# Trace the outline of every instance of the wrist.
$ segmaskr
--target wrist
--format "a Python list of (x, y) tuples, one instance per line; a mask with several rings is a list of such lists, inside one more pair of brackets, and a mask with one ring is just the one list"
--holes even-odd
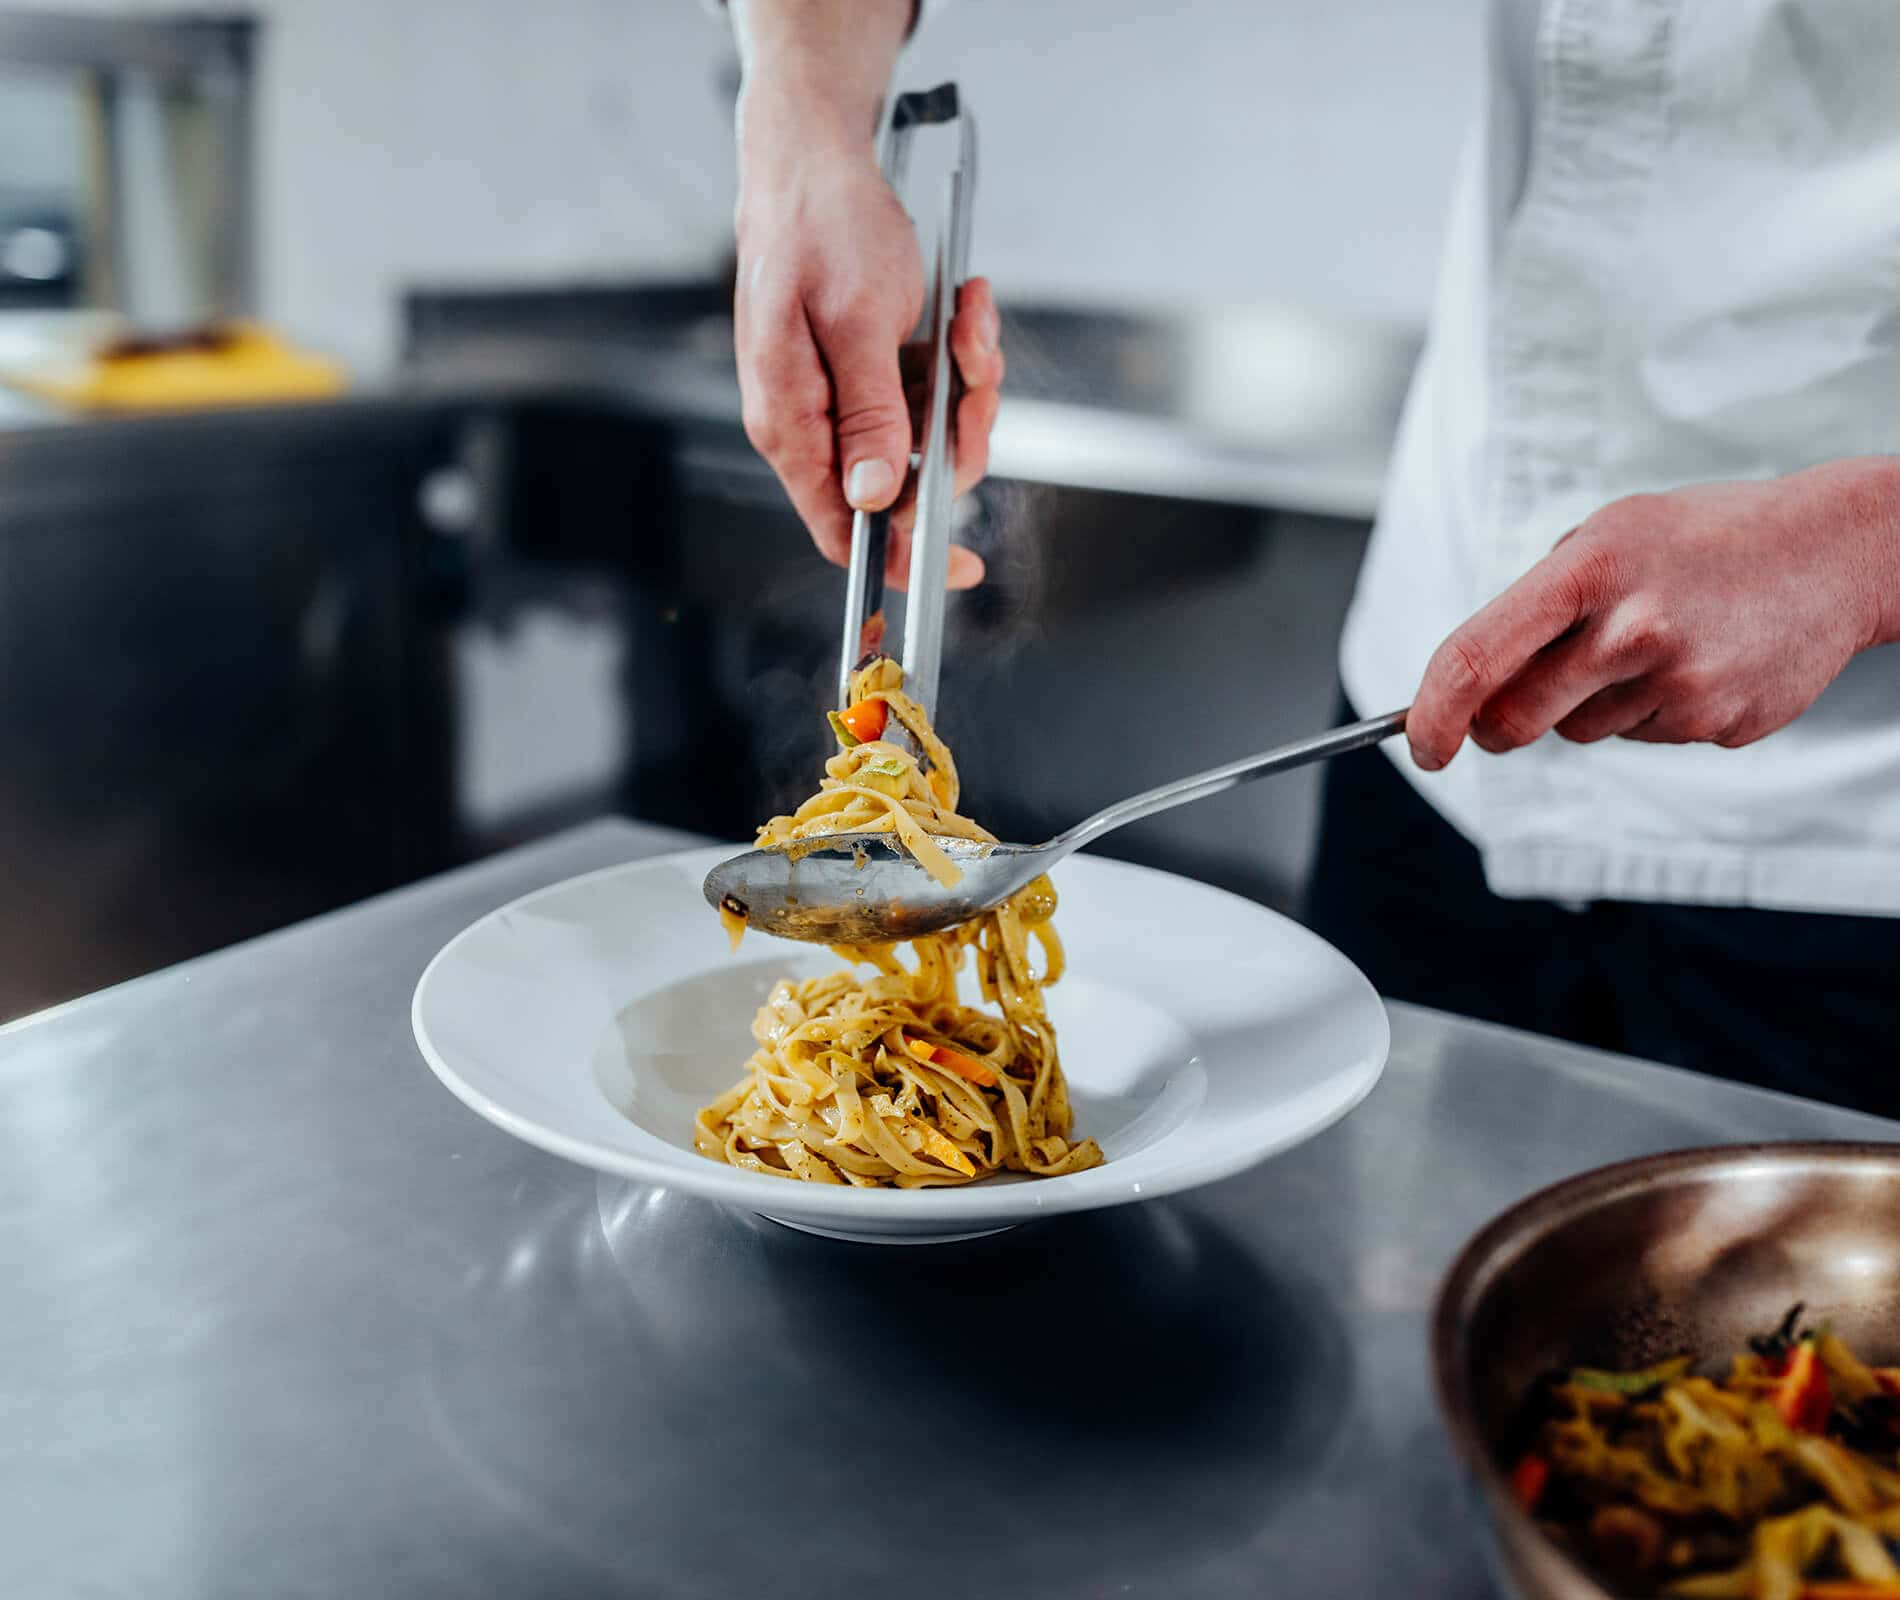
[(881, 109), (912, 14), (911, 0), (733, 0), (732, 7), (743, 71), (739, 105), (740, 162), (767, 160), (780, 153), (803, 149), (874, 159)]
[(1861, 558), (1858, 579), (1866, 610), (1863, 632), (1866, 647), (1900, 642), (1900, 456), (1875, 456), (1843, 464), (1850, 469), (1842, 485), (1847, 519), (1856, 532)]
[(875, 167), (882, 93), (845, 90), (816, 83), (791, 66), (746, 73), (737, 105), (737, 149), (741, 171), (768, 169), (793, 161), (801, 165), (830, 161), (863, 162)]
[(1801, 470), (1785, 483), (1808, 485), (1819, 493), (1801, 520), (1819, 533), (1827, 550), (1822, 557), (1848, 584), (1842, 603), (1853, 608), (1858, 651), (1900, 641), (1900, 456), (1857, 456)]
[(1872, 644), (1900, 644), (1900, 456), (1872, 456), (1868, 462), (1868, 482), (1861, 495), (1868, 523), (1868, 562), (1871, 571), (1868, 586), (1873, 602)]

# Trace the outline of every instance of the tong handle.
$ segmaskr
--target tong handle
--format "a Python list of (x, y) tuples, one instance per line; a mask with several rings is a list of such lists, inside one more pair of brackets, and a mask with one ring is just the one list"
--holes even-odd
[[(950, 452), (950, 419), (955, 396), (948, 335), (958, 289), (967, 273), (975, 176), (975, 128), (953, 82), (928, 90), (897, 95), (883, 143), (880, 166), (894, 189), (900, 187), (907, 165), (911, 133), (919, 126), (959, 122), (958, 161), (947, 185), (926, 306), (917, 331), (928, 353), (928, 395), (920, 449), (913, 448), (908, 482), (915, 482), (916, 508), (908, 583), (903, 663), (907, 692), (934, 716), (942, 649), (954, 473)], [(883, 609), (890, 512), (855, 512), (840, 652), (838, 700), (841, 709), (847, 704), (851, 677), (865, 657), (886, 652)]]
[(889, 510), (876, 512), (857, 511), (854, 515), (852, 541), (847, 573), (844, 630), (840, 645), (838, 706), (841, 711), (848, 707), (851, 680), (859, 665), (867, 658), (883, 652), (883, 602), (890, 518)]

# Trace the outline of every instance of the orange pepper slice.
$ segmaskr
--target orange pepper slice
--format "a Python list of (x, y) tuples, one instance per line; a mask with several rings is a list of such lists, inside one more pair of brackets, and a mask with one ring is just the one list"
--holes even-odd
[(1535, 1453), (1526, 1453), (1517, 1463), (1510, 1475), (1511, 1491), (1518, 1504), (1528, 1513), (1535, 1510), (1545, 1491), (1551, 1471), (1550, 1464), (1544, 1457)]
[(906, 1043), (912, 1054), (922, 1061), (940, 1066), (980, 1086), (991, 1087), (997, 1084), (996, 1074), (987, 1064), (963, 1053), (944, 1046), (934, 1046), (925, 1041), (907, 1038)]
[(868, 743), (880, 738), (887, 724), (887, 705), (882, 699), (867, 699), (853, 705), (838, 714), (839, 719), (854, 737), (862, 743)]
[(1787, 1370), (1774, 1391), (1773, 1402), (1776, 1411), (1789, 1428), (1816, 1433), (1824, 1431), (1831, 1408), (1831, 1395), (1825, 1369), (1819, 1361), (1814, 1341), (1802, 1340), (1792, 1353)]

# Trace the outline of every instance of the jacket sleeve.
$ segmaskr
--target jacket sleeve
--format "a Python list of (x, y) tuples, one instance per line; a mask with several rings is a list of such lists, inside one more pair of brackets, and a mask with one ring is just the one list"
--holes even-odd
[[(922, 23), (927, 13), (941, 8), (948, 0), (912, 0), (912, 15), (910, 31), (913, 35)], [(701, 5), (710, 13), (723, 19), (726, 9), (725, 0), (700, 0)]]

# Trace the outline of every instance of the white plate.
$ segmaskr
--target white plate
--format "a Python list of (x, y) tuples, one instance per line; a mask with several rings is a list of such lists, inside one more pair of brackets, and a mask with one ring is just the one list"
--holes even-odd
[(1058, 869), (1059, 921), (1070, 969), (1047, 996), (1076, 1110), (1076, 1134), (1098, 1138), (1107, 1158), (1101, 1168), (1046, 1180), (1004, 1175), (963, 1187), (902, 1191), (813, 1184), (742, 1171), (700, 1156), (692, 1145), (694, 1111), (742, 1076), (753, 1014), (777, 978), (837, 970), (831, 952), (750, 935), (736, 956), (700, 894), (704, 873), (733, 851), (721, 846), (611, 867), (532, 893), (484, 917), (449, 942), (421, 976), (411, 1005), (415, 1038), (436, 1075), (472, 1109), (526, 1142), (594, 1168), (756, 1211), (798, 1228), (858, 1241), (927, 1242), (974, 1236), (1045, 1216), (1148, 1199), (1221, 1179), (1317, 1134), (1367, 1095), (1385, 1063), (1390, 1034), (1383, 1005), (1360, 972), (1323, 940), (1264, 907), (1190, 880), (1107, 860), (1075, 857)]

